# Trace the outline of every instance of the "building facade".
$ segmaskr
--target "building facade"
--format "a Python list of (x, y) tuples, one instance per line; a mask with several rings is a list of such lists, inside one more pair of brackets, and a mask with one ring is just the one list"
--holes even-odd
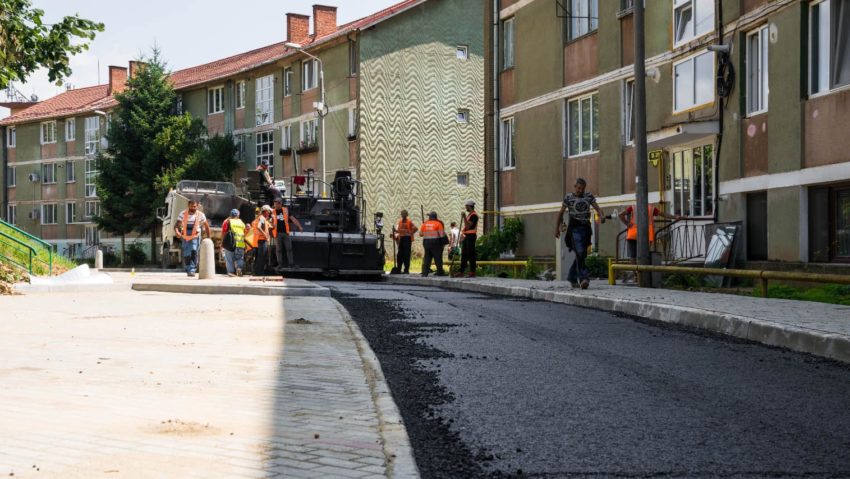
[[(393, 218), (400, 209), (436, 211), (444, 218), (460, 215), (465, 200), (483, 201), (484, 167), (483, 6), (459, 0), (408, 0), (345, 25), (337, 25), (337, 8), (315, 4), (311, 16), (293, 13), (286, 14), (286, 36), (282, 42), (206, 64), (173, 72), (170, 77), (177, 93), (176, 113), (186, 112), (204, 121), (210, 135), (231, 133), (237, 145), (238, 167), (233, 180), (238, 181), (265, 159), (271, 163), (273, 176), (283, 179), (312, 172), (330, 183), (337, 171), (347, 170), (366, 184), (367, 215), (380, 211)], [(0, 123), (9, 146), (4, 148), (5, 216), (26, 230), (57, 244), (90, 239), (61, 214), (53, 215), (53, 206), (69, 202), (78, 192), (41, 181), (20, 194), (20, 178), (49, 164), (78, 160), (80, 169), (90, 153), (81, 142), (59, 136), (56, 147), (46, 147), (37, 142), (42, 123), (63, 124), (69, 114), (59, 107), (87, 89), (79, 89), (17, 111)], [(103, 121), (114, 103), (107, 85), (93, 87), (101, 97), (76, 107), (77, 129), (81, 134), (96, 110)], [(20, 211), (46, 207), (48, 224), (40, 218), (22, 218)], [(87, 173), (81, 169), (76, 178), (82, 179)], [(94, 226), (85, 222), (87, 232)]]
[[(547, 257), (555, 254), (554, 218), (565, 192), (571, 191), (576, 178), (584, 177), (606, 213), (634, 204), (636, 161), (648, 161), (649, 200), (670, 212), (694, 218), (676, 225), (683, 250), (676, 257), (694, 259), (705, 252), (704, 230), (720, 223), (740, 224), (741, 251), (747, 261), (834, 262), (850, 261), (850, 140), (843, 132), (850, 117), (850, 15), (850, 0), (655, 0), (645, 2), (647, 124), (649, 159), (634, 158), (633, 70), (634, 42), (633, 0), (499, 0), (489, 2), (488, 70), (495, 74), (487, 95), (493, 103), (493, 126), (487, 132), (487, 206), (507, 216), (521, 216), (527, 225), (520, 253)], [(615, 221), (598, 226), (597, 245), (602, 254), (622, 256), (622, 225)]]

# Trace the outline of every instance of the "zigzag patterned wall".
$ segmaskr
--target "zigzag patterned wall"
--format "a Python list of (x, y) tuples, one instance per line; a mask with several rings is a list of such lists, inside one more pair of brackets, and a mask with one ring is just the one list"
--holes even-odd
[[(466, 200), (471, 199), (483, 207), (484, 173), (484, 106), (483, 3), (464, 0), (431, 0), (416, 8), (363, 33), (360, 39), (361, 70), (360, 103), (361, 178), (367, 185), (367, 203), (369, 212), (382, 211), (391, 219), (396, 219), (400, 209), (408, 209), (416, 223), (420, 221), (420, 204), (426, 211), (435, 210), (448, 227), (449, 221), (458, 221)], [(469, 187), (457, 186), (458, 172), (469, 173)], [(459, 109), (469, 110), (469, 123), (459, 123), (456, 116)], [(468, 60), (457, 59), (458, 45), (469, 46)]]

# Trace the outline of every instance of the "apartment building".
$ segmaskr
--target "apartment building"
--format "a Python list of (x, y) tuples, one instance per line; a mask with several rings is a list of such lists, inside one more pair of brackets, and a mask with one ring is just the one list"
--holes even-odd
[[(705, 252), (704, 230), (720, 223), (740, 225), (741, 253), (747, 261), (840, 262), (850, 260), (850, 137), (846, 135), (850, 103), (850, 0), (654, 0), (645, 2), (648, 159), (635, 159), (633, 106), (634, 0), (498, 0), (488, 2), (488, 85), (487, 174), (488, 209), (523, 218), (527, 227), (519, 253), (544, 256), (555, 255), (554, 224), (562, 197), (581, 176), (607, 213), (634, 204), (636, 161), (648, 161), (649, 202), (660, 202), (667, 211), (695, 218), (680, 224), (682, 244), (702, 251), (678, 252), (682, 258), (697, 258)], [(597, 249), (613, 257), (621, 248), (616, 241), (623, 227), (616, 220), (597, 227)]]
[[(209, 63), (173, 72), (171, 78), (177, 94), (176, 113), (186, 112), (204, 121), (210, 134), (232, 134), (237, 145), (239, 167), (233, 180), (241, 179), (263, 159), (269, 160), (274, 177), (286, 178), (312, 171), (317, 177), (332, 181), (337, 171), (347, 170), (366, 184), (368, 215), (381, 210), (392, 218), (401, 208), (435, 210), (444, 218), (459, 216), (467, 199), (483, 202), (484, 176), (484, 48), (482, 3), (459, 0), (407, 0), (348, 24), (338, 25), (336, 7), (314, 5), (312, 15), (287, 13), (281, 42)], [(20, 193), (22, 177), (74, 160), (82, 167), (91, 152), (81, 142), (60, 135), (45, 146), (38, 141), (42, 124), (63, 124), (72, 115), (89, 142), (88, 118), (101, 118), (97, 135), (107, 127), (103, 120), (115, 103), (110, 94), (121, 89), (105, 85), (72, 91), (16, 111), (0, 123), (7, 140), (3, 158), (6, 169), (4, 210), (7, 218), (31, 232), (57, 243), (92, 239), (70, 225), (87, 220), (83, 208), (71, 223), (61, 213), (77, 192), (42, 180), (27, 183), (27, 194)], [(43, 209), (45, 213), (30, 219), (30, 209)], [(70, 102), (80, 103), (73, 111), (63, 109)], [(87, 233), (94, 226), (85, 222)], [(87, 174), (81, 169), (77, 178)]]

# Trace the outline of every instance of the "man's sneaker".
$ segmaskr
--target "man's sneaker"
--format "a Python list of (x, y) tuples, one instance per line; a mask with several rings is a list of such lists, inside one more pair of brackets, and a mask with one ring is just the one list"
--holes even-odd
[(241, 277), (243, 275), (242, 270), (241, 268), (237, 268), (236, 271), (236, 275), (237, 277)]
[(187, 276), (190, 277), (194, 277), (195, 275), (195, 273), (193, 272), (187, 272)]
[(236, 275), (233, 273), (227, 273), (227, 276), (229, 277), (233, 277)]
[(579, 283), (577, 282), (571, 281), (570, 284), (573, 289), (579, 288)]
[(589, 285), (589, 280), (585, 279), (583, 280), (582, 280), (580, 285), (581, 287), (581, 289), (588, 289)]

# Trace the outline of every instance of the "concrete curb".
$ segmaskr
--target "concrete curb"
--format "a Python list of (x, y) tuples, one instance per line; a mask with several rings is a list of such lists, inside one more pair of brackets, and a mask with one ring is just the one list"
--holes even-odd
[(523, 287), (482, 284), (466, 280), (387, 276), (387, 281), (400, 284), (438, 287), (547, 301), (607, 311), (708, 330), (730, 336), (850, 363), (850, 336), (774, 322), (769, 320), (716, 312), (710, 310), (641, 301), (591, 296), (586, 293), (578, 293), (542, 290)]
[(356, 323), (344, 307), (336, 300), (332, 299), (352, 334), (365, 369), (380, 423), (380, 429), (387, 466), (387, 477), (392, 478), (418, 478), (420, 475), (414, 459), (412, 447), (402, 418), (393, 398), (377, 357)]
[(109, 284), (79, 284), (49, 285), (32, 285), (28, 283), (16, 283), (13, 289), (16, 293), (25, 294), (62, 293), (107, 292), (126, 291), (130, 289), (130, 284), (119, 284), (115, 283)]
[(216, 294), (270, 296), (297, 297), (330, 297), (330, 292), (327, 288), (316, 286), (279, 286), (200, 284), (145, 283), (132, 283), (132, 290), (137, 291), (195, 294)]

